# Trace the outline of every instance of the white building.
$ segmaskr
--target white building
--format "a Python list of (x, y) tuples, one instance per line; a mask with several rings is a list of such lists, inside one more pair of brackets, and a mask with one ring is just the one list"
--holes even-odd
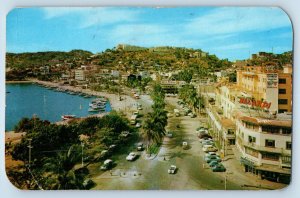
[(292, 145), (291, 140), (292, 127), (291, 119), (291, 115), (282, 114), (278, 114), (276, 118), (253, 116), (254, 112), (253, 111), (251, 116), (243, 113), (239, 115), (236, 124), (237, 147), (241, 154), (241, 162), (244, 166), (246, 172), (252, 172), (264, 178), (271, 178), (277, 181), (283, 180), (291, 175), (291, 149)]
[(80, 69), (75, 69), (75, 80), (82, 81), (86, 80), (85, 79), (85, 75), (84, 70), (83, 71), (80, 67)]

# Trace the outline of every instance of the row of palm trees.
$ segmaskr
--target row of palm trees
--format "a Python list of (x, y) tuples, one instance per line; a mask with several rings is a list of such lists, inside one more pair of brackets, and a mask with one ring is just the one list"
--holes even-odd
[(204, 107), (204, 99), (200, 96), (198, 96), (197, 92), (194, 86), (190, 84), (185, 84), (179, 91), (179, 98), (182, 99), (183, 102), (187, 104), (192, 108), (195, 113), (197, 109), (200, 111), (202, 110), (200, 109)]
[(147, 115), (143, 128), (143, 134), (147, 141), (147, 148), (153, 144), (160, 144), (165, 134), (165, 127), (167, 124), (167, 112), (165, 109), (165, 105), (166, 105), (164, 100), (165, 96), (164, 92), (160, 84), (156, 83), (153, 86), (153, 90), (151, 94), (151, 97), (154, 103), (153, 103), (152, 107), (153, 111), (147, 114)]

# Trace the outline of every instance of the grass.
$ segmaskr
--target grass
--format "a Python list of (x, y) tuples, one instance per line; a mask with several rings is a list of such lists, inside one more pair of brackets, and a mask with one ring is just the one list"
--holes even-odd
[(150, 145), (147, 151), (147, 154), (157, 154), (159, 151), (161, 144), (153, 144), (151, 145)]

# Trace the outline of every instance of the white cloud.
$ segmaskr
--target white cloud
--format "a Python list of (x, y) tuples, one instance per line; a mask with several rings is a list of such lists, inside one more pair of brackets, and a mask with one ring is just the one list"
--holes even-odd
[(52, 8), (44, 8), (43, 10), (45, 15), (45, 19), (50, 19), (58, 17), (78, 16), (80, 17), (80, 21), (78, 21), (79, 28), (85, 28), (90, 27), (96, 25), (107, 25), (116, 23), (121, 22), (132, 22), (137, 20), (140, 13), (140, 10), (116, 8), (107, 7), (87, 8), (75, 8), (71, 7), (67, 8), (56, 8), (50, 7)]
[(220, 8), (214, 9), (206, 15), (192, 19), (185, 25), (186, 29), (192, 32), (199, 32), (199, 34), (207, 35), (226, 34), (238, 33), (242, 32), (251, 31), (261, 31), (268, 30), (276, 28), (287, 27), (292, 26), (288, 17), (283, 11), (278, 8), (269, 8), (245, 7), (241, 8), (229, 7), (224, 8)]

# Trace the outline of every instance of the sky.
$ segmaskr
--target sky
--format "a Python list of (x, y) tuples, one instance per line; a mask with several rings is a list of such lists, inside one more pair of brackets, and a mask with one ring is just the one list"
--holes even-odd
[(167, 46), (184, 47), (198, 49), (214, 54), (223, 59), (235, 60), (248, 59), (250, 55), (261, 51), (279, 53), (292, 50), (293, 42), (293, 33), (290, 19), (284, 11), (276, 7), (193, 7), (161, 8), (139, 7), (107, 7), (85, 8), (71, 7), (67, 8), (51, 7), (47, 8), (17, 8), (11, 11), (7, 16), (6, 42), (7, 52), (19, 53), (24, 52), (53, 51), (69, 51), (75, 49), (87, 50), (97, 54), (107, 49), (111, 49), (119, 44), (128, 44), (146, 47)]

